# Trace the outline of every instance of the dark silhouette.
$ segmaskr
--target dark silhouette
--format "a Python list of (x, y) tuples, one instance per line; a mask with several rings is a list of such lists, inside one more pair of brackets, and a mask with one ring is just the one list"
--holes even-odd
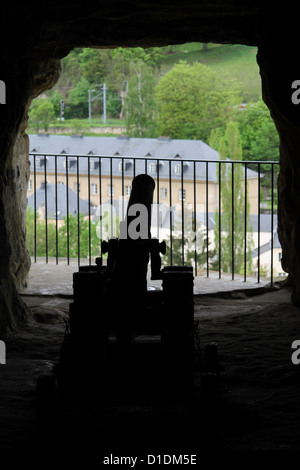
[[(154, 179), (147, 175), (138, 175), (133, 179), (132, 188), (125, 220), (120, 223), (120, 239), (112, 238), (102, 243), (102, 253), (108, 253), (107, 265), (103, 267), (102, 258), (96, 258), (96, 265), (79, 267), (79, 271), (73, 274), (74, 301), (70, 306), (69, 323), (61, 350), (59, 363), (54, 370), (58, 394), (69, 398), (75, 395), (102, 398), (107, 401), (115, 400), (128, 402), (149, 401), (174, 398), (178, 400), (185, 399), (193, 392), (194, 361), (193, 267), (171, 266), (161, 268), (160, 255), (165, 253), (165, 243), (151, 237), (150, 229), (151, 217), (151, 207), (155, 185)], [(147, 290), (147, 274), (149, 259), (151, 264), (151, 279), (162, 279), (162, 290)]]

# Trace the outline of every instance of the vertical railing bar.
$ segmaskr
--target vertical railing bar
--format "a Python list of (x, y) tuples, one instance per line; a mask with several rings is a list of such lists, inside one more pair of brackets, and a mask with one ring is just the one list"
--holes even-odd
[(159, 203), (160, 199), (159, 194), (159, 166), (160, 162), (158, 158), (157, 160), (157, 237), (159, 240), (159, 225), (160, 221), (159, 218)]
[(172, 163), (170, 159), (169, 161), (169, 203), (170, 209), (169, 214), (170, 212), (170, 261), (171, 267), (173, 264), (173, 249), (172, 230)]
[(66, 170), (66, 195), (67, 223), (67, 263), (69, 266), (70, 260), (70, 248), (69, 243), (70, 245), (69, 223), (69, 180), (68, 165), (69, 160), (67, 155), (65, 160)]
[(147, 159), (144, 160), (145, 164), (145, 174), (147, 174)]
[(133, 177), (137, 176), (136, 175), (136, 160), (134, 157), (133, 162)]
[(262, 165), (258, 164), (258, 258), (257, 265), (258, 267), (257, 282), (260, 283), (260, 192), (261, 166)]
[(122, 184), (122, 221), (124, 218), (124, 165), (125, 163), (123, 158), (121, 161), (122, 174), (121, 178)]
[(208, 243), (209, 239), (208, 222), (208, 160), (206, 163), (206, 240), (207, 238), (206, 247), (206, 258), (207, 270), (206, 268), (207, 274), (207, 279), (209, 276), (209, 258)]
[(245, 192), (244, 197), (245, 195), (244, 206), (245, 204), (244, 213), (244, 218), (245, 216), (244, 223), (244, 282), (246, 282), (247, 276), (247, 163), (245, 163), (245, 175), (244, 180)]
[(34, 261), (36, 264), (37, 258), (37, 245), (36, 247), (37, 239), (37, 218), (36, 199), (36, 190), (37, 192), (36, 183), (36, 155), (34, 155), (33, 164), (34, 162)]
[(234, 280), (234, 261), (235, 263), (234, 251), (235, 247), (234, 242), (234, 226), (235, 222), (234, 213), (234, 171), (235, 169), (234, 162), (231, 163), (232, 169), (232, 202), (231, 200), (232, 204), (232, 280)]
[(274, 182), (274, 165), (272, 162), (271, 167), (271, 179), (272, 177), (271, 184), (271, 287), (273, 287), (273, 250), (274, 242), (273, 238), (274, 228)]
[(90, 184), (90, 158), (88, 155), (88, 239), (89, 245), (88, 249), (89, 257), (89, 265), (91, 265), (91, 209), (90, 211), (91, 203), (91, 194), (90, 189), (91, 191)]
[(184, 266), (184, 234), (185, 236), (184, 229), (184, 195), (183, 190), (184, 192), (183, 183), (183, 161), (181, 161), (181, 200), (182, 218), (182, 266)]
[(218, 242), (219, 256), (219, 279), (221, 279), (221, 250), (221, 220), (222, 222), (221, 213), (221, 183), (222, 185), (221, 176), (221, 171), (222, 165), (221, 167), (221, 163), (219, 160), (219, 199), (218, 203), (219, 209), (219, 238)]
[(58, 264), (58, 203), (57, 198), (58, 200), (57, 187), (57, 155), (55, 155), (55, 219), (56, 225), (55, 223), (56, 239), (56, 264)]
[(79, 158), (77, 155), (76, 173), (77, 171), (77, 240), (78, 248), (77, 246), (78, 262), (78, 266), (80, 266), (80, 222), (80, 217), (79, 198)]
[(196, 214), (196, 163), (194, 160), (193, 165), (193, 188), (194, 192), (193, 196), (194, 200), (193, 199), (194, 206), (193, 223), (192, 230), (194, 233), (195, 240), (194, 253), (195, 272), (195, 276), (197, 276), (197, 233)]
[(110, 194), (111, 216), (111, 237), (113, 237), (113, 177), (112, 173), (113, 157), (110, 157)]
[(45, 187), (45, 232), (46, 250), (46, 263), (48, 263), (48, 213), (47, 194), (47, 172), (46, 165), (47, 167), (46, 160), (46, 155), (44, 155), (44, 169)]
[(99, 165), (98, 168), (99, 188), (99, 201), (100, 211), (99, 215), (100, 231), (100, 255), (102, 258), (102, 180), (102, 172), (101, 163), (101, 159), (99, 156), (98, 165)]

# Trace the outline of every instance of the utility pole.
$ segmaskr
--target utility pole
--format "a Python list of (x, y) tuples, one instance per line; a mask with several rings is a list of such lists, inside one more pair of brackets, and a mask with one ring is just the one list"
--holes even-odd
[(90, 123), (92, 119), (91, 110), (91, 105), (94, 100), (102, 94), (103, 98), (103, 123), (106, 124), (106, 93), (107, 89), (106, 87), (106, 83), (101, 84), (95, 85), (98, 87), (102, 87), (102, 88), (98, 94), (96, 96), (92, 97), (92, 92), (96, 91), (93, 89), (89, 89), (88, 92), (88, 96), (89, 114), (89, 121)]
[(91, 96), (91, 92), (95, 90), (92, 89), (89, 89), (88, 92), (88, 97), (89, 113), (89, 122), (91, 122), (91, 103), (92, 101)]
[(106, 83), (104, 83), (103, 86), (103, 123), (106, 124)]

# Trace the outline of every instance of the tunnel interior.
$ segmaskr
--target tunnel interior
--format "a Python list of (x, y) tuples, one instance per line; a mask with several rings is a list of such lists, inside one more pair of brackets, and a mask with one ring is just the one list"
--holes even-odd
[[(25, 216), (27, 199), (26, 190), (29, 173), (27, 124), (29, 107), (33, 99), (56, 83), (59, 77), (61, 60), (75, 47), (149, 47), (197, 41), (249, 45), (259, 47), (257, 56), (262, 82), (262, 94), (277, 128), (280, 139), (280, 172), (278, 180), (278, 232), (283, 252), (282, 262), (283, 268), (289, 275), (288, 282), (291, 299), (291, 312), (295, 315), (300, 304), (300, 273), (299, 190), (298, 177), (300, 170), (298, 151), (300, 140), (300, 128), (299, 109), (291, 100), (293, 82), (299, 78), (300, 71), (297, 56), (297, 14), (299, 7), (296, 2), (272, 5), (271, 9), (258, 3), (223, 1), (217, 2), (188, 2), (183, 6), (181, 2), (164, 2), (159, 5), (150, 2), (142, 3), (135, 1), (125, 3), (119, 1), (103, 2), (99, 5), (78, 2), (71, 7), (61, 2), (40, 5), (38, 9), (32, 2), (17, 7), (13, 4), (5, 5), (1, 17), (1, 79), (6, 85), (5, 104), (0, 107), (0, 267), (0, 337), (6, 339), (8, 332), (17, 328), (26, 328), (31, 319), (32, 312), (19, 294), (19, 290), (25, 285), (30, 267), (30, 259), (26, 249)], [(206, 417), (205, 424), (209, 430), (214, 426), (211, 417)], [(154, 426), (155, 416), (150, 413), (147, 422)], [(214, 435), (200, 431), (202, 438)], [(243, 336), (243, 326), (238, 333)], [(136, 419), (140, 425), (140, 414)], [(251, 416), (247, 422), (251, 426)]]

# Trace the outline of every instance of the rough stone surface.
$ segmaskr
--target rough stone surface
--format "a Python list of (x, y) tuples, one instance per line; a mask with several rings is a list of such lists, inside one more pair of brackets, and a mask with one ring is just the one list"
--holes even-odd
[[(221, 375), (220, 389), (217, 395), (204, 395), (201, 380), (196, 380), (194, 397), (188, 404), (131, 406), (106, 405), (100, 401), (58, 402), (53, 414), (55, 424), (48, 432), (38, 427), (34, 409), (35, 389), (38, 377), (52, 372), (53, 365), (57, 364), (65, 328), (63, 320), (68, 313), (69, 299), (53, 297), (26, 297), (25, 300), (33, 311), (33, 322), (24, 329), (14, 332), (7, 337), (7, 363), (1, 371), (0, 432), (0, 448), (5, 456), (9, 453), (9, 462), (16, 455), (28, 459), (28, 463), (32, 464), (32, 459), (39, 457), (39, 466), (45, 459), (52, 459), (56, 466), (64, 456), (69, 466), (81, 457), (86, 469), (88, 460), (100, 467), (104, 457), (110, 454), (140, 456), (167, 454), (196, 454), (198, 467), (206, 453), (210, 463), (216, 454), (224, 460), (227, 451), (281, 450), (300, 451), (299, 430), (300, 409), (299, 394), (299, 367), (291, 362), (291, 344), (300, 328), (299, 309), (290, 305), (290, 293), (288, 288), (240, 299), (221, 297), (200, 296), (195, 299), (195, 316), (200, 322), (200, 342), (202, 350), (210, 341), (217, 342), (220, 362), (225, 368)], [(230, 452), (230, 465), (235, 460)]]

